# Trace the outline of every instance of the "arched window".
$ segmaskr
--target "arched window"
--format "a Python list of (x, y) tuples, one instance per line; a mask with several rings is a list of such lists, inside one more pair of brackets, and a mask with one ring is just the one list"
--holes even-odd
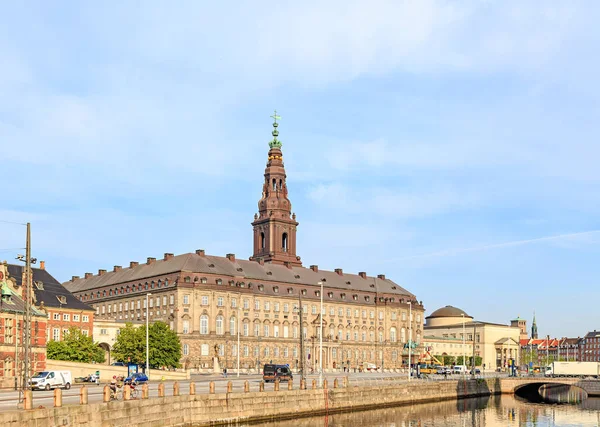
[(282, 238), (282, 248), (284, 252), (287, 252), (288, 248), (288, 237), (287, 233), (283, 233)]
[(394, 343), (397, 341), (397, 332), (395, 327), (391, 327), (390, 330), (390, 341)]
[(276, 191), (277, 187), (276, 179), (273, 179), (272, 181), (273, 191)]
[(224, 321), (223, 316), (220, 315), (216, 317), (216, 334), (219, 335), (223, 335), (224, 333), (224, 327), (223, 323)]
[(229, 329), (230, 335), (235, 335), (236, 333), (236, 326), (237, 324), (235, 315), (230, 318), (230, 322)]
[(401, 342), (404, 343), (406, 342), (406, 332), (405, 328), (401, 328)]
[(279, 189), (282, 190), (282, 179), (280, 179), (279, 182)]
[(209, 334), (208, 333), (208, 316), (206, 315), (202, 315), (200, 318), (200, 334), (205, 335)]
[(265, 247), (265, 236), (264, 232), (261, 232), (260, 239), (261, 237), (261, 248), (264, 249)]

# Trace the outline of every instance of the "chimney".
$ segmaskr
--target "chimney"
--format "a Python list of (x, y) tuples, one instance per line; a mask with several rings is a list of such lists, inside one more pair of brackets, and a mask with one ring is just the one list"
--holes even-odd
[(79, 276), (72, 276), (71, 282), (72, 281), (74, 281), (79, 279), (81, 277)]
[(205, 255), (205, 250), (203, 249), (197, 249), (195, 252), (197, 255), (202, 256), (204, 257)]
[(87, 279), (93, 276), (93, 273), (87, 272), (85, 274), (85, 279)]
[(386, 279), (385, 274), (380, 274), (376, 276), (378, 277), (376, 278), (383, 280), (385, 280)]
[(139, 264), (139, 262), (133, 261), (131, 261), (130, 264), (130, 268), (137, 267)]
[(336, 271), (334, 272), (341, 276), (343, 275), (343, 270), (341, 268), (337, 268), (333, 271)]
[(107, 270), (103, 269), (99, 269), (98, 271), (98, 275), (101, 276), (105, 274)]
[(227, 254), (226, 253), (226, 258), (232, 262), (235, 262), (235, 254), (231, 253)]
[(310, 268), (313, 272), (318, 272), (318, 265), (311, 265)]
[(115, 265), (113, 268), (113, 272), (117, 272), (122, 270), (122, 266)]
[(367, 276), (366, 272), (360, 272), (358, 273), (361, 278), (366, 279), (367, 277)]
[(164, 261), (166, 261), (172, 259), (174, 256), (174, 254), (172, 253), (164, 253)]
[(156, 260), (156, 258), (151, 257), (147, 257), (147, 265), (149, 265), (153, 264)]
[(41, 270), (45, 270), (45, 261), (40, 261), (40, 268)]

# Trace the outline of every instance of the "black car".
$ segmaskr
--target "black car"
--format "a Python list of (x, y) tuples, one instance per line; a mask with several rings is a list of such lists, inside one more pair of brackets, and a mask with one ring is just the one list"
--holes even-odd
[(263, 370), (263, 380), (266, 382), (273, 382), (278, 379), (280, 381), (288, 381), (293, 379), (293, 374), (288, 365), (265, 364)]

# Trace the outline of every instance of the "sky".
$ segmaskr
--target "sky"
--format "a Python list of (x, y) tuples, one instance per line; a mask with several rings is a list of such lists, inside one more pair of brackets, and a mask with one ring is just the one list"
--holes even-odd
[(274, 108), (279, 113), (289, 195), (299, 222), (297, 251), (306, 266), (385, 275), (417, 295), (429, 313), (447, 304), (459, 307), (479, 320), (506, 323), (520, 315), (530, 323), (535, 311), (540, 335), (580, 336), (599, 327), (600, 183), (599, 155), (600, 76), (600, 3), (589, 1), (386, 1), (181, 2), (133, 1), (119, 2), (4, 2), (0, 7), (0, 151), (3, 175), (0, 221), (0, 258), (10, 260), (24, 250), (25, 222), (32, 223), (32, 254), (59, 280), (172, 252), (178, 254), (201, 248), (214, 256), (235, 253), (240, 259), (252, 255), (252, 220), (260, 197)]

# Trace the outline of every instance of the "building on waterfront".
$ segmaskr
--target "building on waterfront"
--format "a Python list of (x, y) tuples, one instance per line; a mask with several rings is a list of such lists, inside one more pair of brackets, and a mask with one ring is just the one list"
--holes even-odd
[[(502, 324), (478, 321), (459, 308), (447, 306), (435, 311), (426, 317), (426, 323), (424, 327), (424, 335), (428, 337), (428, 343), (434, 337), (455, 340), (453, 349), (463, 350), (468, 358), (473, 355), (473, 344), (475, 356), (482, 357), (482, 365), (486, 370), (493, 369), (505, 369), (508, 365), (509, 358), (519, 362), (520, 348), (519, 344), (520, 328)], [(471, 349), (471, 355), (467, 352)], [(462, 342), (464, 338), (464, 346)]]
[(456, 362), (460, 356), (466, 355), (466, 359), (468, 362), (473, 353), (473, 341), (465, 340), (464, 344), (461, 336), (452, 337), (451, 334), (446, 334), (449, 336), (443, 337), (432, 335), (425, 335), (422, 340), (423, 348), (423, 353), (419, 357), (420, 360), (427, 362), (433, 359), (431, 356), (437, 358), (439, 362), (445, 362), (439, 357), (450, 356)]
[(580, 344), (581, 358), (582, 361), (592, 361), (596, 362), (600, 361), (600, 333), (595, 330), (587, 333), (584, 337)]
[[(60, 341), (71, 327), (75, 327), (81, 330), (84, 335), (92, 335), (94, 316), (94, 309), (77, 298), (55, 279), (45, 268), (45, 261), (40, 261), (40, 268), (31, 268), (33, 275), (33, 303), (37, 309), (48, 316), (45, 332), (47, 341)], [(23, 265), (7, 264), (9, 275), (15, 279), (17, 286), (22, 287), (25, 269)]]
[[(0, 312), (0, 388), (15, 387), (19, 383), (24, 371), (24, 323), (25, 305), (21, 283), (15, 277), (10, 275), (7, 263), (3, 261), (0, 265), (0, 285), (1, 289)], [(35, 372), (44, 369), (46, 365), (46, 327), (47, 317), (45, 313), (32, 306), (31, 313), (31, 334), (29, 358), (30, 362), (30, 375)]]
[(580, 349), (583, 339), (579, 337), (575, 338), (570, 338), (564, 337), (559, 339), (558, 350), (558, 360), (571, 361), (581, 361), (581, 349)]
[[(289, 198), (277, 121), (275, 121), (262, 186), (262, 193), (253, 222), (253, 253), (249, 260), (240, 260), (233, 253), (222, 257), (209, 255), (202, 250), (175, 256), (165, 252), (163, 259), (148, 258), (145, 263), (130, 262), (128, 269), (116, 266), (109, 272), (102, 269), (95, 275), (87, 272), (83, 278), (75, 277), (64, 285), (82, 301), (94, 307), (97, 319), (122, 321), (145, 320), (146, 312), (151, 321), (160, 320), (166, 322), (180, 336), (183, 352), (181, 363), (188, 369), (212, 369), (215, 356), (221, 366), (235, 367), (238, 351), (241, 368), (249, 369), (257, 367), (266, 362), (287, 363), (296, 368), (302, 362), (301, 349), (308, 368), (316, 369), (321, 359), (324, 369), (359, 368), (369, 362), (385, 369), (399, 368), (406, 363), (408, 352), (404, 347), (408, 342), (419, 343), (423, 334), (423, 306), (414, 295), (382, 274), (369, 277), (366, 272), (351, 274), (338, 267), (333, 271), (322, 270), (316, 265), (305, 268), (296, 252), (296, 235), (298, 223)], [(323, 354), (318, 354), (321, 321), (323, 325)], [(323, 310), (318, 309), (323, 298)]]
[(512, 320), (511, 321), (511, 326), (514, 327), (518, 327), (520, 330), (520, 340), (528, 339), (529, 335), (528, 336), (527, 325), (527, 321), (517, 316), (517, 318)]

